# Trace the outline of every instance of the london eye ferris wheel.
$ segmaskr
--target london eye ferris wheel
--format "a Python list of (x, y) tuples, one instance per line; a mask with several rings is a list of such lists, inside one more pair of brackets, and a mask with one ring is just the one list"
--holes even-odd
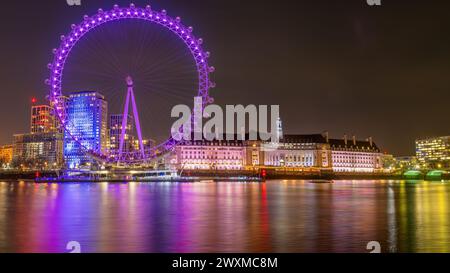
[[(156, 110), (149, 114), (145, 114), (165, 104), (187, 103), (195, 96), (201, 96), (206, 104), (213, 102), (209, 90), (215, 86), (210, 80), (210, 75), (215, 69), (207, 64), (210, 53), (203, 50), (203, 40), (194, 36), (192, 27), (186, 27), (181, 21), (180, 17), (171, 18), (165, 10), (155, 11), (149, 5), (142, 9), (131, 3), (129, 7), (120, 7), (116, 5), (110, 10), (106, 11), (99, 9), (97, 13), (91, 16), (85, 15), (81, 23), (71, 25), (71, 31), (66, 35), (62, 35), (60, 47), (53, 50), (54, 56), (53, 62), (48, 65), (51, 77), (45, 81), (49, 86), (49, 98), (66, 138), (75, 143), (87, 155), (101, 161), (116, 164), (120, 162), (132, 164), (149, 161), (171, 151), (177, 143), (170, 135), (170, 130), (163, 130), (157, 145), (144, 145), (145, 138), (150, 138), (161, 125), (156, 121), (163, 119), (164, 111)], [(75, 89), (100, 89), (110, 104), (110, 111), (120, 113), (120, 123), (116, 149), (96, 149), (83, 141), (83, 131), (68, 116), (66, 97)], [(136, 142), (131, 149), (124, 144), (128, 138), (126, 129), (131, 119), (134, 123)], [(132, 114), (128, 115), (131, 104)]]

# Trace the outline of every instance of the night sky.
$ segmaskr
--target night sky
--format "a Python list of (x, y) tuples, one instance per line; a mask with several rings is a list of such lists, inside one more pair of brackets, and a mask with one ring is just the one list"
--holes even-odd
[[(450, 1), (383, 0), (381, 8), (368, 6), (365, 0), (328, 1), (324, 0), (295, 1), (233, 0), (154, 0), (150, 3), (155, 10), (167, 9), (170, 16), (182, 16), (184, 25), (194, 25), (194, 34), (205, 39), (204, 48), (211, 52), (210, 65), (217, 67), (213, 77), (218, 87), (210, 92), (218, 104), (280, 104), (285, 133), (318, 133), (329, 131), (332, 137), (341, 138), (344, 133), (362, 138), (372, 137), (385, 151), (398, 155), (414, 154), (414, 140), (417, 138), (450, 134), (450, 117), (448, 109), (450, 94)], [(37, 97), (42, 103), (48, 91), (43, 81), (48, 77), (47, 65), (53, 56), (51, 50), (59, 45), (59, 35), (69, 32), (71, 24), (80, 22), (84, 14), (95, 14), (98, 8), (110, 9), (114, 3), (127, 6), (130, 1), (82, 0), (82, 7), (69, 7), (64, 0), (2, 1), (0, 57), (0, 111), (1, 117), (0, 144), (12, 143), (12, 134), (28, 132), (31, 97)], [(143, 6), (149, 2), (136, 0), (136, 5)]]

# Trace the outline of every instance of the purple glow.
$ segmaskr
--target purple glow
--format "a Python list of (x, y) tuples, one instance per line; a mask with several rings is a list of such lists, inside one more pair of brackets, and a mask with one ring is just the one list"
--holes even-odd
[[(170, 18), (163, 9), (162, 13), (152, 12), (148, 5), (145, 9), (137, 8), (133, 5), (130, 6), (135, 16), (123, 16), (124, 14), (131, 15), (132, 13), (129, 8), (121, 8), (115, 5), (113, 10), (105, 12), (99, 8), (98, 14), (91, 17), (85, 16), (84, 21), (77, 25), (71, 25), (72, 33), (65, 37), (70, 37), (70, 43), (62, 42), (58, 50), (53, 51), (56, 56), (52, 66), (59, 68), (56, 70), (51, 70), (51, 78), (54, 84), (50, 86), (50, 91), (51, 97), (57, 105), (59, 97), (63, 96), (61, 89), (62, 83), (62, 76), (67, 56), (84, 34), (95, 27), (108, 22), (130, 18), (136, 18), (158, 24), (171, 31), (187, 44), (195, 61), (197, 66), (199, 78), (198, 96), (204, 97), (204, 101), (211, 101), (209, 95), (210, 82), (209, 77), (210, 70), (208, 65), (203, 56), (207, 56), (195, 42), (196, 38), (192, 35), (185, 36), (186, 32), (191, 33), (192, 27), (188, 28), (180, 24), (182, 18)], [(172, 149), (177, 144), (172, 138), (158, 146), (150, 150), (144, 152), (140, 125), (135, 101), (134, 94), (129, 94), (132, 101), (138, 135), (140, 142), (140, 148), (139, 155), (133, 155), (132, 158), (139, 158), (142, 160), (153, 158), (158, 150), (163, 152)], [(56, 111), (67, 134), (82, 147), (82, 146), (69, 130), (71, 126), (61, 118), (66, 116), (64, 107), (58, 107)], [(89, 19), (92, 24), (86, 23)], [(203, 41), (199, 39), (199, 45)], [(196, 49), (191, 48), (194, 44)], [(105, 158), (105, 155), (99, 155)], [(98, 23), (94, 18), (97, 18)], [(168, 24), (161, 24), (161, 22)], [(59, 51), (61, 53), (56, 55)]]
[(119, 156), (118, 160), (121, 160), (122, 158), (125, 135), (127, 124), (129, 108), (129, 104), (130, 100), (131, 92), (133, 92), (132, 88), (130, 93), (130, 88), (129, 88), (127, 93), (126, 100), (124, 108), (124, 114), (122, 118), (122, 124), (120, 140), (119, 149)]
[[(139, 116), (135, 100), (134, 93), (134, 92), (131, 92), (131, 96), (133, 109), (134, 119), (135, 117), (136, 128), (138, 136), (141, 154), (143, 159), (144, 157), (145, 159), (145, 153), (143, 144), (143, 140), (142, 136), (140, 123)], [(131, 86), (131, 91), (132, 91), (132, 87)]]

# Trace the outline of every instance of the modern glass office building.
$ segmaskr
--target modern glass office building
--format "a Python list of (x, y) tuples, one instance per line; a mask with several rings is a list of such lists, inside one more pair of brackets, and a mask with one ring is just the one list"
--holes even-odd
[[(110, 154), (113, 156), (118, 156), (119, 152), (120, 144), (120, 139), (122, 130), (123, 116), (122, 114), (110, 115)], [(128, 115), (127, 120), (127, 124), (125, 130), (123, 152), (129, 152), (133, 150), (134, 138), (134, 125), (133, 127), (134, 122), (132, 116)]]
[(91, 164), (92, 160), (85, 150), (91, 150), (98, 153), (105, 153), (108, 148), (108, 104), (103, 95), (94, 91), (83, 91), (70, 94), (67, 104), (67, 126), (70, 133), (65, 132), (64, 151), (65, 161), (68, 168), (72, 169), (82, 167)]
[(430, 138), (424, 139), (416, 140), (416, 155), (421, 164), (424, 164), (432, 168), (450, 168), (450, 136), (443, 136), (441, 137)]

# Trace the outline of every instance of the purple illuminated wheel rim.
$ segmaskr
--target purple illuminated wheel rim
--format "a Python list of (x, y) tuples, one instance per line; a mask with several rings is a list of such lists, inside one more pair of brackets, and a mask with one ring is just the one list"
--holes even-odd
[[(209, 53), (204, 51), (202, 46), (203, 40), (196, 38), (192, 33), (194, 28), (184, 26), (179, 17), (171, 18), (164, 9), (161, 12), (153, 11), (149, 5), (144, 8), (136, 7), (133, 3), (128, 7), (121, 7), (114, 5), (113, 9), (109, 11), (98, 10), (98, 13), (90, 17), (85, 15), (83, 21), (77, 25), (73, 24), (71, 33), (61, 36), (61, 43), (59, 48), (53, 50), (54, 56), (53, 62), (47, 66), (51, 70), (50, 78), (45, 81), (50, 87), (49, 99), (55, 110), (55, 114), (60, 121), (60, 125), (67, 135), (74, 141), (87, 153), (97, 159), (104, 161), (108, 161), (108, 155), (103, 154), (87, 149), (81, 143), (68, 128), (69, 126), (66, 116), (66, 111), (62, 91), (62, 80), (64, 68), (71, 51), (82, 37), (93, 29), (106, 23), (120, 20), (133, 19), (137, 19), (155, 23), (174, 33), (183, 41), (190, 51), (195, 61), (198, 74), (198, 96), (202, 96), (205, 105), (213, 102), (213, 100), (209, 95), (209, 89), (215, 86), (210, 80), (210, 73), (214, 72), (214, 67), (209, 67), (208, 63)], [(129, 153), (120, 161), (132, 163), (149, 160), (172, 150), (178, 143), (172, 138), (169, 139), (156, 147), (146, 150), (144, 158), (134, 151)]]

